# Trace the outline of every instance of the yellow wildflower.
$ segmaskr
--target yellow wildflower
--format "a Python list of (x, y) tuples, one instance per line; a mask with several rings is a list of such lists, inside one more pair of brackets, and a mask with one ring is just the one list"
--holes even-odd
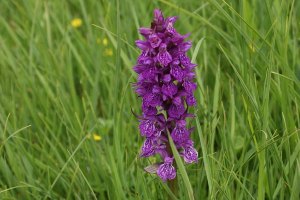
[(112, 56), (113, 54), (113, 50), (110, 48), (106, 48), (104, 51), (104, 56)]
[(79, 18), (74, 18), (71, 22), (72, 27), (77, 28), (81, 26), (82, 24), (82, 20)]
[(251, 44), (250, 42), (249, 46), (250, 50), (254, 53), (256, 50), (255, 51), (255, 47), (252, 42)]
[(93, 134), (93, 138), (95, 141), (99, 141), (102, 140), (102, 137), (99, 135), (95, 133)]
[(105, 46), (109, 45), (108, 44), (108, 40), (109, 39), (105, 38), (102, 40), (102, 44)]
[(102, 140), (102, 137), (99, 135), (95, 133), (91, 134), (88, 134), (87, 136), (88, 140), (89, 138), (90, 140), (93, 135), (93, 140), (98, 141)]

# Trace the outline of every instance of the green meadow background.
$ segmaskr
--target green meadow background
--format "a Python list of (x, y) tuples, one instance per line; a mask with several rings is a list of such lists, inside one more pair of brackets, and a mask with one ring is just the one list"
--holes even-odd
[[(0, 199), (139, 199), (144, 200), (163, 199), (260, 199), (300, 199), (300, 15), (300, 2), (296, 0), (152, 0), (118, 0), (114, 1), (102, 0), (0, 0)], [(137, 79), (132, 69), (140, 52), (133, 43), (140, 38), (137, 29), (141, 26), (150, 26), (154, 8), (161, 8), (165, 16), (178, 15), (179, 19), (175, 26), (180, 33), (191, 33), (190, 40), (194, 43), (189, 55), (198, 66), (196, 70), (198, 87), (195, 95), (199, 104), (192, 111), (197, 117), (189, 122), (195, 129), (192, 135), (199, 154), (199, 162), (178, 169), (178, 189), (173, 195), (167, 183), (162, 182), (157, 176), (145, 173), (143, 167), (160, 161), (159, 157), (139, 160), (139, 151), (143, 141), (139, 134), (137, 118), (131, 112), (140, 113), (141, 101), (134, 92), (131, 83)]]

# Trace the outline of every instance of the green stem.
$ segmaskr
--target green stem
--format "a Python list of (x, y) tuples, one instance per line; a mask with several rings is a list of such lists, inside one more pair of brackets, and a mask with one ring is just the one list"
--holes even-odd
[[(178, 184), (177, 177), (175, 177), (175, 179), (168, 181), (168, 185), (173, 194), (177, 197), (178, 193)], [(169, 200), (172, 200), (173, 198), (170, 194), (169, 196)]]

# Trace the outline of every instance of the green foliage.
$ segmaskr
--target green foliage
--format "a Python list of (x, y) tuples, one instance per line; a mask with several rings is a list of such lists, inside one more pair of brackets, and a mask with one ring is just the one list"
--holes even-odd
[[(161, 8), (165, 15), (178, 15), (177, 29), (182, 33), (190, 32), (194, 46), (189, 54), (198, 65), (196, 73), (199, 87), (196, 93), (198, 105), (194, 112), (197, 118), (190, 121), (190, 126), (196, 126), (193, 135), (199, 154), (199, 163), (183, 167), (177, 153), (178, 179), (179, 190), (176, 195), (178, 199), (299, 199), (300, 177), (300, 63), (299, 55), (300, 37), (300, 2), (295, 0), (278, 1), (245, 0), (241, 1), (217, 0), (167, 0), (140, 1), (126, 0), (107, 1), (85, 0), (63, 1), (56, 0), (46, 1), (33, 0), (23, 1), (0, 1), (0, 199), (165, 199), (172, 195), (168, 185), (160, 181), (156, 176), (144, 173), (143, 167), (160, 159), (139, 159), (138, 155), (142, 141), (137, 128), (138, 123), (131, 110), (139, 114), (141, 103), (131, 86), (136, 77), (131, 69), (139, 53), (133, 42), (140, 37), (136, 29), (141, 26), (150, 26), (153, 8)], [(71, 21), (76, 18), (82, 19), (77, 28), (71, 25)], [(93, 134), (100, 135), (102, 139), (94, 140)]]

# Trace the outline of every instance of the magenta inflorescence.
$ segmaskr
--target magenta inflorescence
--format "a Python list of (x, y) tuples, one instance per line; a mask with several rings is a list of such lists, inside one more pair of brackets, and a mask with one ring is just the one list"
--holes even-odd
[(173, 164), (173, 155), (170, 150), (170, 146), (168, 138), (168, 132), (169, 132), (178, 150), (186, 163), (198, 162), (198, 154), (190, 137), (193, 128), (187, 128), (186, 117), (193, 117), (193, 115), (188, 113), (188, 107), (196, 105), (196, 100), (193, 94), (197, 86), (194, 80), (195, 76), (194, 69), (196, 65), (192, 63), (186, 53), (192, 45), (190, 41), (184, 41), (188, 36), (177, 33), (173, 25), (178, 17), (170, 17), (164, 18), (160, 10), (154, 9), (154, 18), (150, 28), (139, 28), (140, 34), (144, 36), (145, 40), (136, 40), (137, 47), (143, 51), (138, 58), (136, 67), (134, 65), (134, 70), (138, 75), (138, 80), (134, 85), (137, 93), (142, 99), (142, 109), (143, 113), (140, 119), (139, 127), (141, 136), (145, 137), (145, 141), (141, 149), (140, 157), (148, 157), (156, 154), (160, 154), (164, 161), (157, 169), (158, 176), (164, 181), (176, 178), (176, 170)]

